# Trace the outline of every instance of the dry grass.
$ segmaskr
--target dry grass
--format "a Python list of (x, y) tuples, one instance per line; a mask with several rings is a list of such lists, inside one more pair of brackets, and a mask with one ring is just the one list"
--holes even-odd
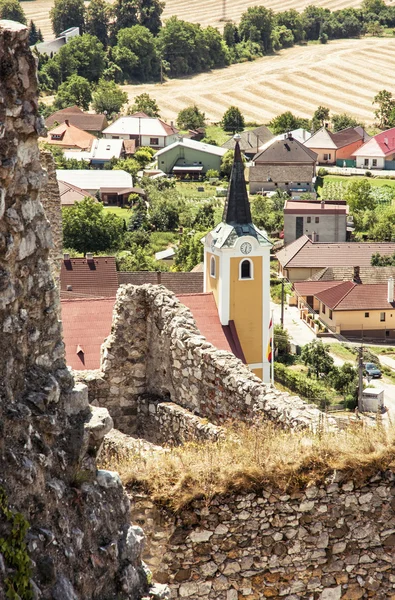
[(267, 485), (272, 485), (281, 490), (289, 490), (302, 487), (311, 482), (318, 481), (334, 470), (341, 470), (357, 482), (361, 483), (378, 471), (386, 469), (395, 463), (395, 428), (384, 429), (379, 423), (376, 427), (363, 426), (361, 422), (344, 432), (336, 433), (322, 431), (318, 436), (307, 432), (292, 433), (280, 431), (272, 425), (264, 424), (254, 427), (240, 423), (229, 429), (224, 439), (215, 443), (190, 443), (161, 454), (153, 453), (119, 458), (104, 466), (118, 470), (125, 485), (141, 485), (155, 501), (163, 503), (173, 510), (179, 510), (196, 498), (204, 498), (208, 504), (214, 495), (235, 491), (258, 490)]
[(195, 104), (204, 111), (209, 122), (218, 122), (229, 105), (237, 105), (249, 122), (266, 123), (282, 112), (290, 110), (297, 115), (310, 118), (317, 106), (322, 105), (328, 106), (333, 113), (348, 113), (369, 125), (374, 119), (372, 100), (379, 90), (393, 88), (393, 74), (395, 66), (394, 40), (387, 38), (363, 38), (332, 41), (326, 45), (297, 46), (283, 50), (273, 56), (267, 56), (252, 62), (232, 65), (226, 68), (186, 78), (170, 80), (163, 84), (148, 84), (124, 87), (131, 101), (140, 93), (147, 92), (157, 100), (162, 116), (168, 120), (175, 120), (179, 111), (189, 105)]

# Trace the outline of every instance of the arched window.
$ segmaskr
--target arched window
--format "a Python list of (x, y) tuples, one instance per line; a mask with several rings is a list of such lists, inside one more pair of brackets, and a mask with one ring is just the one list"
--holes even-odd
[(216, 277), (216, 261), (214, 256), (211, 256), (210, 263), (210, 276), (214, 278)]
[(239, 278), (242, 279), (253, 279), (253, 265), (252, 261), (248, 259), (245, 259), (240, 262), (240, 269)]

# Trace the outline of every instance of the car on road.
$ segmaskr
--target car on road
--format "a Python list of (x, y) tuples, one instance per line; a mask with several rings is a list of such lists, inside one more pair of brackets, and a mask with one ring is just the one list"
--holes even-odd
[(364, 363), (364, 368), (366, 375), (372, 378), (381, 378), (382, 374), (380, 369), (373, 363)]

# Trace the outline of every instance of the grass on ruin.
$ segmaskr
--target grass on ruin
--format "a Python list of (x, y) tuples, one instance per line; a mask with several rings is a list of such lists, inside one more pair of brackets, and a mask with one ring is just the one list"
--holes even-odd
[(281, 492), (299, 489), (311, 483), (320, 481), (335, 470), (340, 470), (357, 483), (362, 483), (377, 472), (395, 465), (395, 427), (383, 428), (378, 420), (376, 427), (366, 426), (361, 421), (341, 432), (321, 431), (315, 434), (306, 431), (293, 433), (280, 430), (271, 424), (250, 425), (238, 423), (228, 428), (223, 439), (217, 442), (188, 443), (181, 447), (171, 448), (167, 452), (131, 456), (118, 454), (116, 458), (105, 461), (104, 467), (117, 470), (126, 486), (139, 486), (149, 493), (153, 500), (166, 506), (174, 511), (180, 510), (195, 499), (204, 499), (208, 504), (215, 495), (231, 492), (258, 491), (269, 485), (274, 487)]

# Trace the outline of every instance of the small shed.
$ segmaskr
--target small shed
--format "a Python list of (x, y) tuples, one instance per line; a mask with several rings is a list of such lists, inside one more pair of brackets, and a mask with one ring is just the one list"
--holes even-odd
[(361, 412), (382, 412), (384, 409), (384, 388), (365, 388), (362, 393), (362, 397), (361, 406), (358, 407)]

